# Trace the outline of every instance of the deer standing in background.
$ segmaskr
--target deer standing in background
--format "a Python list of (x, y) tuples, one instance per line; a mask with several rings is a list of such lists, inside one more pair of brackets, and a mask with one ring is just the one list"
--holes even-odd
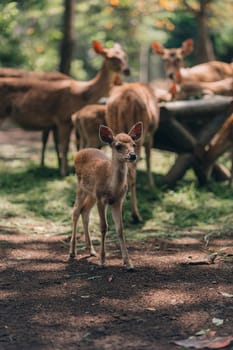
[(206, 169), (207, 179), (209, 178), (212, 170), (212, 167), (217, 159), (219, 157), (225, 153), (226, 151), (230, 151), (231, 157), (231, 176), (229, 180), (229, 186), (233, 185), (232, 184), (233, 176), (233, 112), (226, 120), (223, 125), (219, 131), (213, 138), (210, 143), (210, 147), (209, 148), (206, 152), (204, 156), (205, 168)]
[(91, 104), (93, 105), (88, 105), (84, 107), (80, 110), (72, 115), (72, 120), (76, 136), (77, 143), (79, 143), (78, 148), (80, 149), (90, 147), (99, 148), (103, 145), (99, 137), (99, 126), (102, 124), (106, 124), (106, 117), (105, 119), (106, 111), (106, 105), (96, 104)]
[(161, 44), (155, 41), (152, 42), (152, 47), (155, 53), (161, 56), (164, 61), (165, 69), (165, 73), (167, 77), (173, 80), (177, 83), (183, 83), (189, 81), (193, 81), (212, 82), (224, 79), (233, 76), (233, 64), (231, 64), (219, 61), (213, 61), (197, 65), (190, 68), (184, 68), (184, 57), (190, 54), (193, 50), (193, 39), (187, 39), (182, 43), (181, 47), (168, 49)]
[(68, 175), (68, 167), (67, 156), (72, 125), (71, 116), (74, 112), (89, 104), (97, 102), (100, 98), (107, 95), (114, 81), (116, 76), (122, 73), (129, 74), (129, 70), (125, 53), (119, 44), (115, 44), (113, 48), (107, 49), (100, 43), (94, 40), (93, 47), (96, 53), (101, 55), (105, 58), (103, 64), (95, 78), (89, 81), (77, 81), (70, 79), (53, 82), (54, 81), (41, 81), (33, 79), (0, 78), (0, 122), (7, 118), (9, 118), (23, 128), (30, 130), (45, 130), (49, 128), (57, 127), (59, 156), (61, 160), (60, 172), (62, 176)]
[(94, 148), (89, 148), (83, 149), (76, 153), (75, 158), (75, 170), (77, 175), (78, 181), (76, 200), (73, 213), (73, 229), (70, 244), (70, 258), (74, 258), (76, 254), (76, 236), (77, 224), (80, 214), (82, 217), (83, 225), (87, 247), (91, 256), (96, 254), (91, 241), (89, 230), (89, 218), (92, 207), (97, 204), (100, 222), (101, 240), (101, 245), (100, 262), (101, 266), (105, 266), (105, 238), (107, 230), (107, 221), (106, 217), (108, 204), (111, 206), (112, 215), (116, 230), (120, 240), (120, 244), (123, 262), (128, 269), (132, 269), (133, 265), (129, 258), (126, 246), (123, 228), (122, 212), (123, 204), (127, 191), (127, 178), (128, 168), (127, 163), (135, 162), (137, 157), (135, 150), (136, 144), (135, 142), (139, 141), (142, 135), (142, 124), (141, 121), (132, 127), (128, 134), (120, 133), (114, 136), (112, 130), (108, 127), (101, 125), (99, 131), (99, 135), (102, 142), (109, 144), (112, 150), (112, 157), (111, 161), (103, 152)]
[[(32, 79), (36, 79), (44, 81), (54, 81), (61, 80), (70, 79), (70, 77), (60, 72), (48, 72), (30, 71), (12, 68), (0, 68), (0, 78), (4, 78), (9, 77), (7, 78)], [(61, 160), (59, 156), (58, 141), (57, 129), (55, 125), (52, 129), (50, 128), (44, 129), (42, 132), (42, 145), (41, 162), (41, 166), (44, 166), (45, 160), (45, 152), (48, 139), (49, 135), (49, 132), (52, 131), (53, 135), (54, 142), (56, 154), (57, 156), (59, 168), (61, 164)]]
[[(113, 131), (115, 133), (122, 131), (127, 132), (132, 124), (139, 122), (143, 122), (144, 134), (137, 145), (136, 152), (139, 160), (142, 143), (145, 147), (147, 172), (151, 188), (154, 184), (153, 177), (151, 171), (150, 157), (151, 155), (151, 149), (153, 145), (154, 135), (159, 123), (159, 109), (157, 100), (151, 87), (148, 85), (141, 83), (126, 83), (121, 86), (117, 86), (112, 88), (107, 104), (106, 123)], [(136, 163), (132, 164), (129, 164), (129, 187), (131, 195), (131, 206), (133, 221), (138, 222), (143, 221), (139, 213), (136, 194)]]

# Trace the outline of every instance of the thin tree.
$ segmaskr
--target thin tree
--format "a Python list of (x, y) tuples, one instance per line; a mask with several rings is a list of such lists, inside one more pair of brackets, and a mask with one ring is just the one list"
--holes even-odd
[(187, 0), (183, 0), (183, 3), (188, 10), (195, 16), (197, 23), (197, 39), (195, 43), (195, 54), (197, 63), (202, 63), (210, 61), (215, 60), (215, 56), (212, 43), (210, 38), (209, 29), (208, 22), (209, 24), (209, 17), (211, 12), (211, 8), (210, 6), (213, 0), (198, 0), (198, 6), (192, 6)]
[(73, 28), (74, 18), (74, 10), (75, 0), (64, 0), (64, 7), (63, 28), (63, 38), (61, 43), (60, 54), (61, 59), (60, 62), (59, 71), (65, 74), (69, 75), (70, 71), (73, 53), (74, 47), (74, 32)]

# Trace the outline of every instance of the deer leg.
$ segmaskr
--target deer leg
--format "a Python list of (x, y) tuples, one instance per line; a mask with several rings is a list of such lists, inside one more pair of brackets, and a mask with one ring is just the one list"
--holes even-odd
[(233, 148), (231, 151), (231, 175), (229, 181), (229, 186), (231, 189), (233, 178)]
[(115, 224), (116, 230), (119, 237), (120, 243), (121, 252), (124, 265), (126, 265), (127, 269), (133, 269), (133, 265), (130, 259), (129, 260), (128, 251), (126, 246), (125, 237), (123, 231), (122, 212), (122, 204), (117, 203), (119, 204), (115, 205), (114, 204), (111, 208), (112, 210), (112, 214), (113, 220)]
[(45, 153), (47, 143), (50, 130), (51, 129), (47, 128), (42, 131), (42, 146), (41, 161), (41, 167), (44, 167)]
[(153, 175), (151, 171), (151, 154), (152, 142), (152, 138), (148, 138), (145, 142), (144, 146), (145, 146), (146, 164), (147, 172), (150, 186), (153, 190), (154, 186), (154, 182)]
[(59, 169), (61, 168), (61, 159), (59, 155), (59, 150), (58, 143), (59, 145), (58, 134), (57, 128), (55, 125), (52, 129), (53, 133), (54, 144), (57, 157)]
[(89, 228), (89, 219), (91, 210), (95, 203), (95, 199), (91, 198), (92, 197), (87, 197), (85, 201), (84, 207), (81, 214), (82, 215), (82, 219), (84, 230), (85, 236), (86, 246), (90, 254), (90, 256), (97, 256), (97, 254), (95, 250), (90, 237)]
[(128, 178), (130, 193), (131, 206), (132, 216), (133, 220), (135, 223), (142, 222), (142, 218), (139, 213), (137, 202), (136, 189), (136, 164), (129, 164), (128, 167), (129, 171), (128, 172)]
[(76, 243), (77, 239), (76, 235), (77, 231), (77, 225), (79, 217), (83, 209), (84, 202), (86, 198), (86, 194), (83, 193), (79, 191), (77, 193), (73, 211), (73, 215), (72, 217), (73, 221), (73, 225), (72, 234), (70, 242), (70, 258), (74, 258), (76, 255)]
[(60, 124), (58, 127), (58, 142), (59, 152), (59, 156), (61, 160), (61, 165), (60, 170), (61, 176), (65, 177), (69, 173), (67, 156), (69, 145), (70, 137), (72, 129), (72, 125), (71, 121), (68, 121), (68, 122)]
[(80, 202), (77, 201), (77, 198), (76, 200), (73, 211), (73, 225), (72, 234), (70, 242), (70, 250), (69, 252), (70, 258), (74, 258), (76, 255), (76, 242), (77, 238), (76, 237), (77, 225), (78, 221), (81, 211), (82, 206), (81, 208)]
[(105, 264), (105, 256), (106, 258), (105, 251), (105, 241), (107, 229), (107, 221), (106, 217), (107, 211), (107, 206), (103, 205), (100, 201), (99, 203), (98, 201), (97, 206), (99, 214), (100, 222), (101, 240), (101, 247), (100, 260), (100, 264), (103, 268)]

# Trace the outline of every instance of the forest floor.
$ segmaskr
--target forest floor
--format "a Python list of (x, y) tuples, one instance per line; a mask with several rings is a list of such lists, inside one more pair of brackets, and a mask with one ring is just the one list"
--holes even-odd
[[(68, 261), (68, 235), (50, 235), (27, 232), (19, 232), (13, 227), (0, 225), (0, 259), (1, 274), (0, 285), (1, 289), (0, 302), (0, 350), (48, 350), (52, 349), (111, 350), (133, 349), (162, 350), (185, 349), (174, 343), (179, 340), (190, 341), (189, 337), (195, 336), (192, 340), (196, 348), (205, 337), (209, 348), (221, 348), (233, 349), (232, 343), (226, 347), (233, 335), (233, 287), (232, 283), (233, 271), (233, 231), (217, 236), (209, 237), (208, 250), (202, 235), (186, 232), (186, 236), (172, 239), (149, 238), (142, 242), (131, 240), (127, 242), (130, 256), (135, 266), (135, 271), (129, 273), (122, 265), (118, 241), (107, 243), (108, 254), (105, 268), (100, 270), (98, 257), (90, 257), (83, 251), (79, 252), (76, 260)], [(14, 139), (16, 143), (23, 136), (15, 134)], [(186, 348), (190, 348), (190, 343), (186, 343)], [(4, 135), (0, 133), (1, 143)]]

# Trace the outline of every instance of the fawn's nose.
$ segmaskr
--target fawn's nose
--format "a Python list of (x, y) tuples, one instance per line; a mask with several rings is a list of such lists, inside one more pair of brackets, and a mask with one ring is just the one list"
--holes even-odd
[(135, 153), (129, 153), (129, 161), (133, 162), (134, 161), (135, 161), (137, 157)]

